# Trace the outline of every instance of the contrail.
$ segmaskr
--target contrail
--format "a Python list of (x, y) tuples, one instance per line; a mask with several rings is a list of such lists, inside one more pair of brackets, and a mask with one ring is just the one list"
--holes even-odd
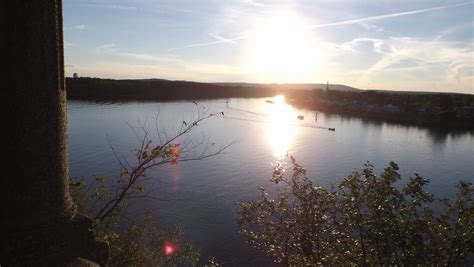
[(173, 51), (180, 50), (188, 48), (198, 47), (205, 46), (213, 45), (223, 43), (229, 43), (240, 40), (247, 39), (248, 39), (248, 37), (242, 36), (243, 37), (239, 37), (230, 39), (220, 39), (217, 41), (201, 43), (192, 44), (180, 47), (174, 48), (169, 49), (168, 51)]
[[(320, 28), (334, 26), (344, 25), (348, 25), (371, 21), (380, 20), (388, 18), (397, 17), (416, 14), (455, 7), (473, 4), (474, 2), (466, 2), (464, 3), (454, 4), (435, 7), (410, 11), (394, 13), (360, 18), (348, 20), (336, 22), (312, 25), (307, 28), (309, 29)], [(180, 47), (174, 48), (169, 49), (168, 51), (173, 51), (185, 49), (189, 48), (206, 46), (224, 43), (229, 43), (250, 38), (247, 36), (242, 36), (237, 38), (227, 39), (220, 39), (216, 41), (210, 42), (192, 44)]]
[(438, 10), (461, 6), (466, 5), (473, 4), (473, 2), (468, 2), (466, 3), (462, 3), (458, 4), (441, 6), (437, 7), (416, 10), (389, 14), (373, 16), (342, 21), (338, 22), (322, 24), (318, 24), (310, 26), (309, 28), (318, 28), (332, 26), (346, 25), (355, 24), (362, 22), (366, 22), (371, 21), (384, 19), (388, 18), (395, 17), (410, 15), (422, 13)]

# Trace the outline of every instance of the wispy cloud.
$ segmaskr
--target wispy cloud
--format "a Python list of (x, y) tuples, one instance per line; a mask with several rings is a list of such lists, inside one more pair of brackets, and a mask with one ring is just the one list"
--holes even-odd
[(139, 64), (108, 62), (97, 62), (93, 64), (76, 64), (73, 72), (77, 72), (84, 76), (88, 76), (110, 78), (162, 78), (176, 80), (189, 80), (213, 82), (224, 81), (240, 81), (244, 80), (244, 75), (239, 68), (226, 65), (216, 64), (210, 64), (191, 62), (186, 62), (182, 61), (178, 64), (171, 65), (167, 64)]
[(64, 41), (64, 48), (66, 48), (75, 47), (76, 45), (72, 43), (70, 43), (66, 41)]
[(348, 42), (344, 43), (340, 45), (340, 48), (347, 51), (351, 51), (353, 52), (357, 50), (357, 46), (362, 43), (371, 43), (373, 47), (373, 51), (380, 54), (384, 54), (394, 48), (388, 46), (386, 42), (385, 43), (382, 39), (374, 38), (356, 38)]
[[(474, 49), (462, 43), (435, 40), (431, 41), (425, 41), (414, 38), (406, 37), (401, 37), (395, 38), (394, 37), (387, 39), (377, 39), (371, 40), (374, 44), (374, 50), (383, 56), (362, 73), (359, 80), (362, 84), (375, 79), (379, 76), (383, 76), (394, 71), (399, 75), (409, 74), (414, 80), (423, 80), (418, 76), (429, 76), (424, 79), (430, 81), (435, 85), (439, 86), (464, 88), (466, 90), (472, 87), (473, 76), (465, 75), (465, 72), (474, 72)], [(411, 65), (404, 67), (399, 65), (411, 61)], [(388, 49), (381, 51), (379, 47), (388, 47)], [(360, 39), (350, 42), (354, 44), (361, 41)], [(394, 78), (400, 82), (400, 76)]]
[(105, 53), (115, 52), (119, 50), (120, 49), (116, 46), (117, 45), (113, 43), (110, 43), (106, 44), (100, 45), (95, 48), (95, 51), (98, 53), (102, 53), (107, 52)]
[(235, 43), (236, 40), (233, 38), (226, 38), (218, 34), (210, 33), (209, 32), (209, 36), (210, 36), (215, 39), (219, 41), (231, 43)]
[(86, 29), (86, 25), (84, 24), (80, 24), (78, 25), (71, 26), (67, 27), (64, 27), (65, 30), (84, 30)]
[[(239, 37), (228, 39), (220, 37), (221, 38), (217, 38), (217, 41), (208, 42), (198, 43), (192, 44), (174, 48), (168, 49), (169, 52), (174, 51), (190, 48), (206, 46), (219, 44), (226, 43), (234, 43), (237, 41), (247, 39), (249, 38), (245, 36), (240, 36), (242, 37)], [(212, 37), (216, 38), (216, 36), (214, 36)]]
[(119, 52), (114, 54), (117, 56), (124, 57), (126, 57), (125, 58), (137, 61), (147, 61), (157, 63), (162, 63), (181, 64), (185, 62), (183, 60), (178, 58), (160, 55), (146, 53), (126, 52)]
[(184, 61), (176, 57), (161, 54), (145, 53), (125, 51), (118, 46), (114, 43), (109, 43), (107, 44), (103, 44), (95, 47), (94, 51), (99, 54), (104, 54), (109, 58), (114, 57), (118, 57), (125, 58), (129, 61), (131, 60), (135, 62), (141, 62), (141, 63), (145, 62), (161, 64), (162, 63), (170, 64), (179, 63), (183, 63)]
[(124, 10), (138, 10), (139, 8), (135, 6), (119, 5), (103, 5), (99, 7), (111, 9)]
[(129, 2), (131, 3), (122, 2), (119, 4), (110, 3), (113, 1), (96, 1), (88, 3), (83, 2), (79, 1), (74, 1), (74, 4), (78, 6), (92, 8), (99, 8), (108, 9), (121, 10), (128, 11), (133, 10), (137, 10), (141, 9), (135, 4), (137, 3)]
[(243, 0), (243, 3), (251, 5), (257, 7), (263, 7), (264, 5), (265, 4), (252, 0)]
[[(306, 28), (311, 29), (327, 27), (338, 26), (357, 24), (361, 25), (366, 28), (374, 29), (378, 31), (382, 29), (374, 25), (368, 23), (368, 22), (398, 17), (412, 15), (440, 10), (445, 9), (474, 4), (474, 2), (467, 2), (463, 3), (449, 5), (439, 6), (430, 8), (413, 10), (409, 11), (393, 13), (381, 15), (371, 16), (354, 19), (328, 23), (318, 24), (311, 25)], [(219, 36), (213, 36), (217, 41), (197, 43), (186, 45), (179, 47), (169, 49), (168, 51), (173, 51), (191, 48), (207, 46), (226, 43), (231, 43), (242, 40), (249, 39), (249, 36), (242, 36), (234, 38), (229, 39), (223, 38)]]
[(360, 25), (364, 28), (368, 30), (374, 31), (376, 32), (380, 32), (384, 30), (384, 28), (382, 27), (380, 27), (376, 25), (365, 22), (359, 22)]
[(347, 25), (364, 23), (372, 21), (381, 20), (389, 18), (404, 16), (418, 14), (423, 13), (455, 7), (469, 5), (473, 4), (474, 2), (468, 2), (464, 3), (450, 5), (447, 5), (429, 8), (409, 11), (403, 12), (393, 13), (381, 15), (365, 17), (354, 19), (341, 21), (337, 22), (320, 24), (311, 25), (310, 28), (317, 28), (333, 26)]

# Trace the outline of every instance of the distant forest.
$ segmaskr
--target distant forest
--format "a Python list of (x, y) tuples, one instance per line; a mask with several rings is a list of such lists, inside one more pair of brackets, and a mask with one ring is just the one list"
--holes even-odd
[(285, 95), (289, 103), (297, 107), (378, 119), (414, 124), (427, 124), (438, 126), (474, 129), (474, 95), (452, 93), (405, 92), (366, 90), (361, 90), (342, 85), (329, 85), (327, 90), (326, 85), (316, 84), (262, 84), (240, 83), (205, 83), (185, 81), (175, 81), (160, 79), (134, 80), (118, 80), (82, 77), (80, 78), (66, 78), (68, 99), (75, 100), (102, 101), (165, 101), (240, 98), (270, 97), (280, 94)]
[[(174, 81), (162, 79), (124, 80), (105, 79), (85, 77), (78, 78), (66, 78), (68, 94), (68, 99), (104, 101), (163, 101), (186, 100), (259, 97), (271, 97), (277, 94), (294, 95), (307, 97), (311, 96), (311, 89), (326, 88), (326, 84), (267, 84), (245, 83), (206, 83), (186, 81)], [(361, 92), (362, 90), (343, 85), (335, 84), (330, 84), (329, 88), (340, 91)]]
[(259, 87), (257, 91), (254, 85), (229, 85), (183, 81), (174, 81), (158, 79), (138, 80), (121, 80), (90, 78), (83, 77), (81, 78), (66, 78), (66, 82), (68, 94), (68, 99), (90, 100), (97, 101), (163, 101), (188, 100), (231, 98), (266, 97), (273, 96), (278, 92), (274, 88), (266, 87)]

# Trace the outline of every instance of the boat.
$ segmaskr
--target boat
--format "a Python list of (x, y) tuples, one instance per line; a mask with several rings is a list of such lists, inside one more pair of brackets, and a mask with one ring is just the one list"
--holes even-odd
[(275, 102), (271, 100), (266, 100), (267, 103), (273, 104)]
[(300, 120), (303, 120), (304, 118), (304, 116), (303, 115), (299, 115), (296, 117)]
[(329, 131), (335, 131), (335, 128), (328, 128)]

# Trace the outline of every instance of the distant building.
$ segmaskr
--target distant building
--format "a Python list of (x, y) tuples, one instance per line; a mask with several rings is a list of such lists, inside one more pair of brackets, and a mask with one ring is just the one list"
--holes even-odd
[(73, 78), (76, 78), (74, 79), (79, 78), (78, 74), (77, 73), (73, 73)]

